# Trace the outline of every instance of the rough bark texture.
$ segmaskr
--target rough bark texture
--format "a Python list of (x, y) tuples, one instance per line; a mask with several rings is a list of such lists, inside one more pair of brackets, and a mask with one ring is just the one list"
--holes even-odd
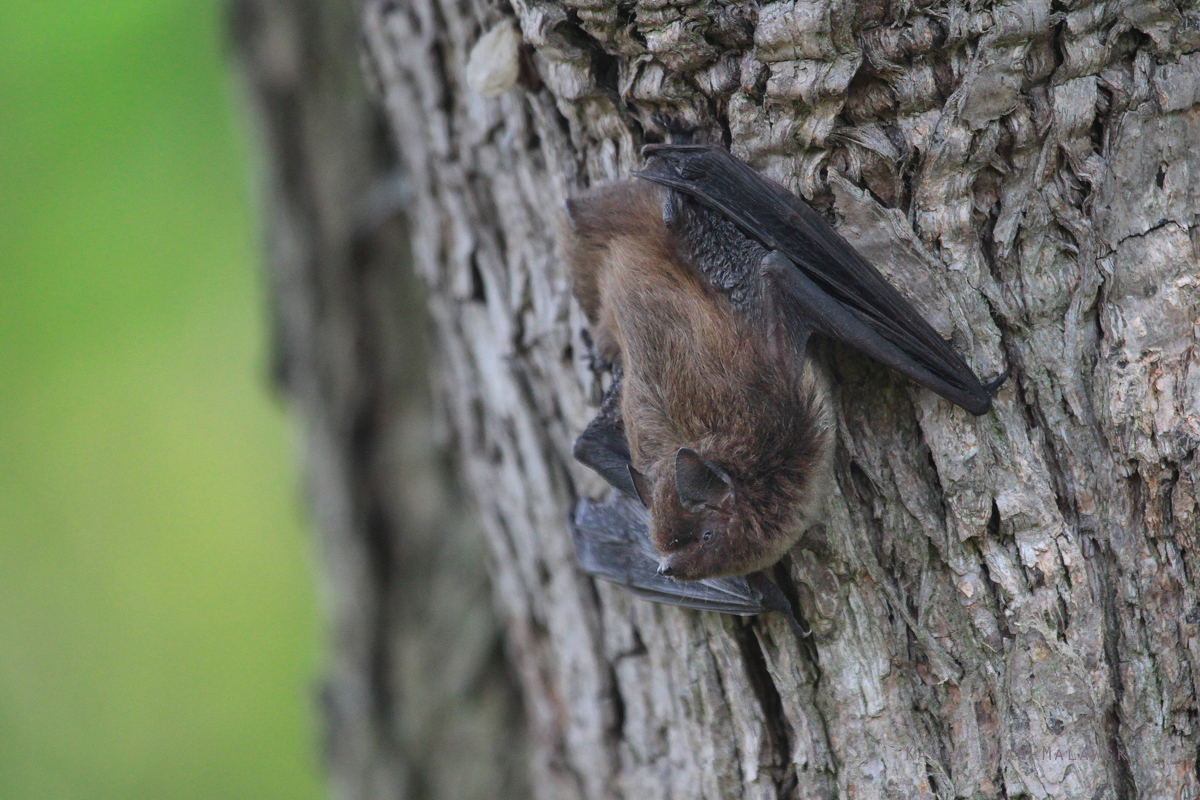
[[(754, 7), (720, 3), (380, 2), (366, 6), (367, 52), (414, 189), (410, 212), (416, 267), (430, 285), (440, 381), (464, 471), (491, 546), (493, 593), (525, 696), (534, 747), (533, 782), (541, 797), (1190, 797), (1198, 794), (1196, 677), (1200, 672), (1196, 445), (1200, 438), (1200, 280), (1195, 245), (1200, 175), (1200, 8), (1168, 2), (779, 2)], [(838, 386), (837, 484), (787, 570), (818, 637), (800, 645), (776, 619), (747, 621), (650, 605), (579, 574), (563, 521), (575, 495), (603, 490), (569, 455), (571, 442), (593, 412), (597, 388), (582, 361), (581, 320), (553, 250), (556, 219), (567, 195), (637, 168), (639, 144), (664, 137), (665, 127), (694, 129), (815, 202), (907, 294), (985, 377), (1012, 368), (992, 414), (978, 420), (836, 347), (820, 353)], [(471, 92), (464, 73), (472, 47), (483, 33), (514, 18), (526, 43), (520, 84), (496, 100)]]
[(240, 0), (231, 5), (233, 31), (255, 121), (265, 149), (266, 227), (276, 332), (276, 379), (301, 421), (312, 513), (320, 533), (318, 549), (330, 636), (328, 676), (318, 695), (325, 726), (325, 757), (333, 797), (351, 800), (526, 797), (519, 698), (506, 666), (489, 596), (484, 543), (462, 508), (434, 439), (422, 336), (425, 326), (422, 292), (412, 274), (405, 225), (396, 215), (404, 191), (378, 114), (366, 98), (360, 65), (360, 11), (354, 3), (337, 0)]
[[(364, 10), (367, 57), (412, 188), (409, 216), (416, 268), (429, 285), (439, 403), (488, 541), (493, 600), (525, 701), (533, 789), (542, 798), (776, 797), (1187, 798), (1200, 794), (1196, 684), (1200, 669), (1196, 444), (1200, 441), (1200, 227), (1200, 7), (1172, 2), (787, 2), (756, 5), (577, 2), (370, 1)], [(746, 620), (649, 605), (577, 570), (564, 520), (575, 496), (602, 494), (601, 481), (570, 460), (570, 443), (592, 415), (599, 389), (584, 363), (580, 315), (555, 254), (554, 229), (565, 197), (639, 166), (638, 147), (671, 127), (720, 143), (816, 204), (901, 288), (984, 376), (1013, 370), (990, 415), (978, 420), (846, 351), (826, 345), (818, 356), (834, 380), (839, 429), (835, 484), (814, 526), (781, 571), (816, 635), (800, 644), (779, 619)], [(380, 733), (378, 665), (409, 651), (391, 637), (397, 558), (390, 526), (403, 519), (404, 484), (382, 467), (404, 419), (386, 400), (394, 373), (361, 366), (397, 347), (387, 263), (314, 265), (320, 247), (301, 237), (276, 243), (288, 384), (307, 418), (316, 507), (328, 541), (337, 657), (330, 705), (334, 748), (363, 738), (362, 765), (397, 759)], [(465, 70), (474, 43), (498, 24), (518, 24), (523, 40), (519, 85), (494, 100), (469, 89)], [(326, 129), (296, 146), (323, 159), (346, 135)], [(343, 797), (387, 796), (361, 790), (335, 765)], [(311, 212), (340, 220), (349, 193)], [(382, 785), (400, 787), (405, 769), (393, 768)], [(314, 182), (347, 180), (324, 166)], [(496, 735), (496, 764), (510, 736)], [(437, 794), (437, 771), (421, 790)]]

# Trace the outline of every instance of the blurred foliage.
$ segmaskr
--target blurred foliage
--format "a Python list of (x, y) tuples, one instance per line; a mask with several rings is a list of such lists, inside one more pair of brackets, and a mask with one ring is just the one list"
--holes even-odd
[(266, 387), (263, 285), (246, 171), (247, 148), (222, 40), (222, 5), (214, 0), (0, 1), (0, 523), (0, 796), (6, 800), (73, 798), (314, 798), (319, 796), (312, 704), (317, 632), (307, 548), (283, 412)]

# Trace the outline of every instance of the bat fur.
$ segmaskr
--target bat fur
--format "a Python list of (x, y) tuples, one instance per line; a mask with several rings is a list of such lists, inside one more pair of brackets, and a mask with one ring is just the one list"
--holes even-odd
[(825, 390), (814, 369), (796, 356), (786, 333), (765, 316), (756, 319), (740, 310), (699, 272), (690, 242), (669, 227), (662, 213), (670, 192), (646, 181), (624, 181), (570, 201), (566, 255), (576, 294), (589, 321), (599, 357), (623, 369), (620, 407), (631, 460), (631, 475), (639, 496), (650, 512), (650, 537), (662, 560), (659, 574), (684, 580), (748, 574), (777, 562), (803, 532), (803, 518), (823, 489), (833, 438), (833, 425)]

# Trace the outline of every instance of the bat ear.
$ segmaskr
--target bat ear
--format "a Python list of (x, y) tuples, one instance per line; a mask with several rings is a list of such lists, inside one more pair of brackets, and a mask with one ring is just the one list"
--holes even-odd
[(723, 508), (732, 500), (733, 494), (732, 480), (725, 471), (705, 460), (695, 451), (687, 447), (681, 447), (677, 452), (675, 464), (676, 486), (682, 506), (689, 511), (696, 512), (705, 507)]
[(648, 509), (650, 508), (651, 491), (645, 476), (630, 464), (628, 466), (629, 474), (636, 492), (643, 506)]

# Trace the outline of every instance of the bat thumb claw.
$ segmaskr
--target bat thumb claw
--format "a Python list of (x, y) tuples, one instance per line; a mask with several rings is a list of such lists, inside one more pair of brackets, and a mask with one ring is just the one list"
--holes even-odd
[(1005, 369), (1003, 373), (989, 381), (983, 387), (988, 394), (994, 396), (999, 389), (1010, 376), (1011, 369)]

